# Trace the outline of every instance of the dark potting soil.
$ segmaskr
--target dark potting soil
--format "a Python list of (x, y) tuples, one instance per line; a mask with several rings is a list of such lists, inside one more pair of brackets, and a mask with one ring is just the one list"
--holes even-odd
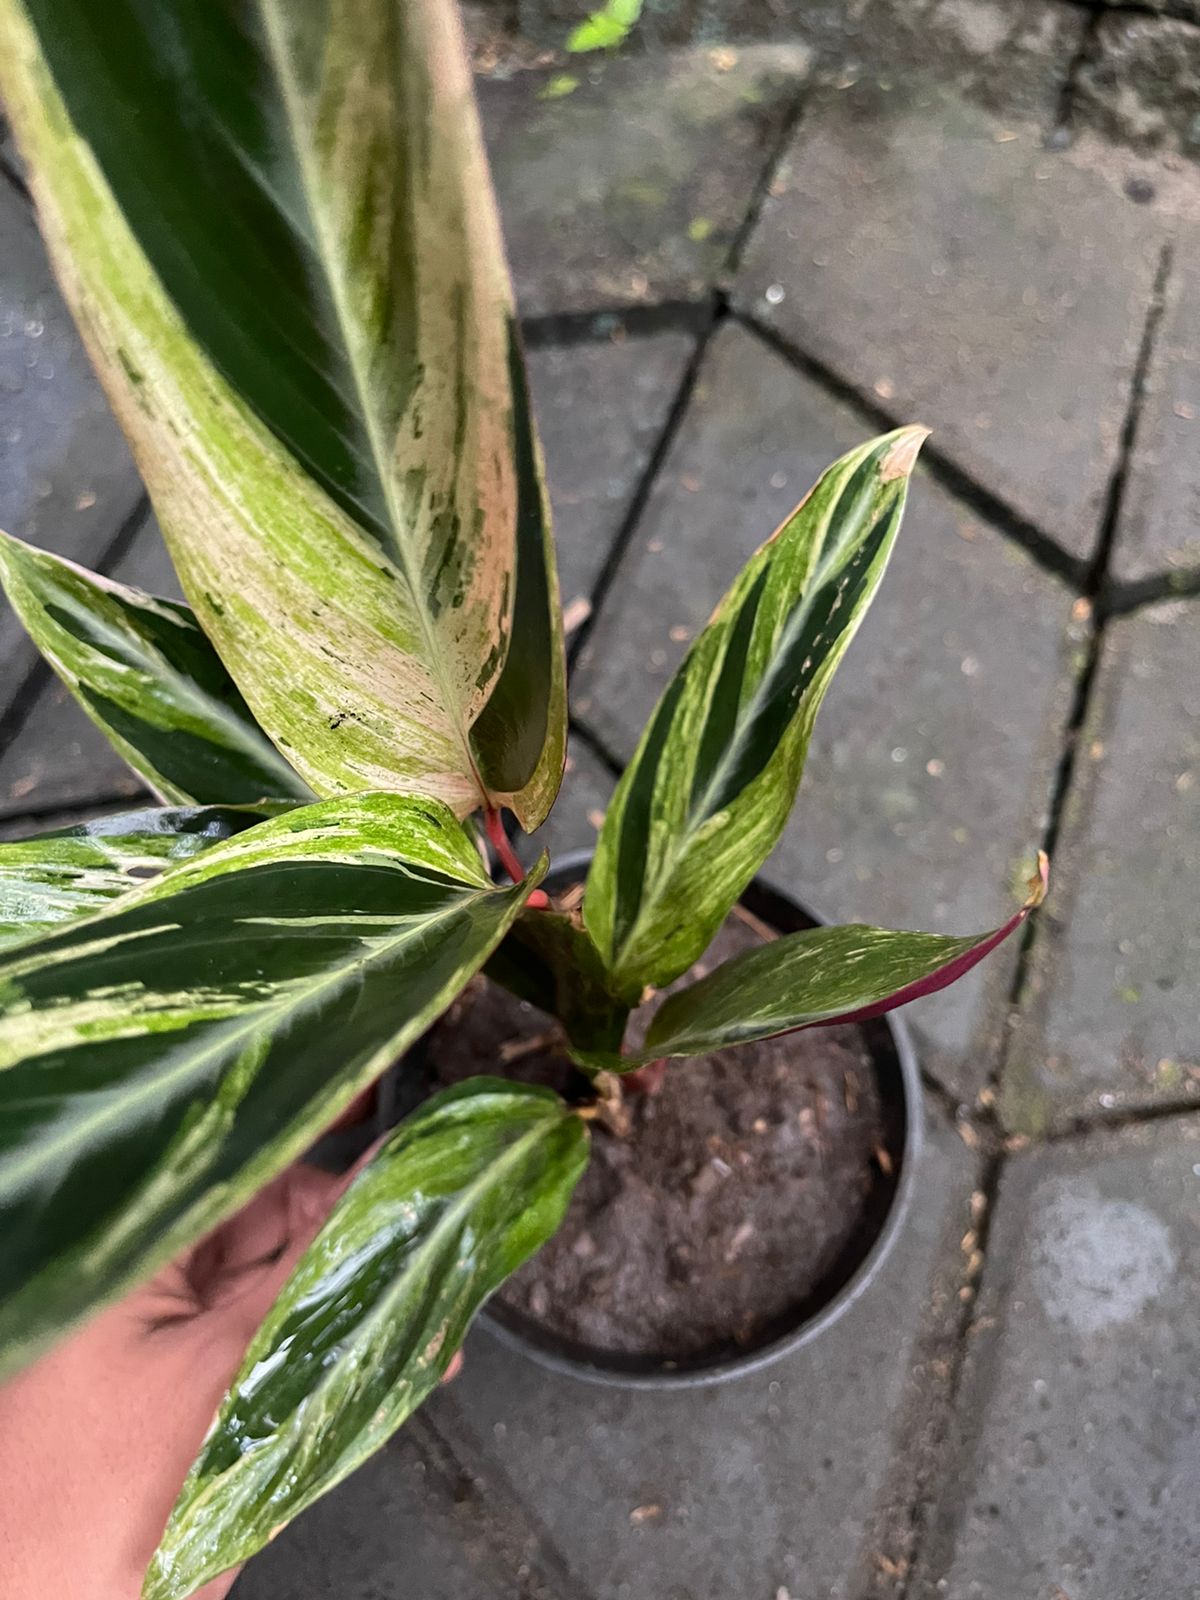
[[(767, 1343), (819, 1305), (854, 1272), (887, 1210), (897, 1139), (882, 1100), (864, 1028), (844, 1026), (809, 1031), (669, 1064), (658, 1094), (627, 1097), (633, 1126), (625, 1138), (592, 1123), (592, 1157), (558, 1234), (499, 1291), (500, 1305), (572, 1347), (620, 1356), (686, 1362)], [(469, 986), (428, 1038), (428, 1062), (435, 1085), (444, 1085), (483, 1073), (548, 1084), (571, 1097), (585, 1085), (567, 1057), (543, 1046), (505, 1062), (508, 1051), (553, 1029), (552, 1019), (481, 977)], [(758, 932), (734, 915), (690, 977), (760, 940)], [(644, 1030), (652, 1004), (634, 1019)]]

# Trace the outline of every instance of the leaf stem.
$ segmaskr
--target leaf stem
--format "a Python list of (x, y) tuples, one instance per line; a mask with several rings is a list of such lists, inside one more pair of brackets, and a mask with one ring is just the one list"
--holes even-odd
[[(516, 855), (505, 831), (500, 809), (489, 807), (485, 812), (485, 827), (488, 838), (495, 850), (500, 863), (516, 885), (525, 879), (525, 870)], [(527, 905), (534, 909), (545, 909), (549, 903), (548, 897), (543, 890), (535, 890), (528, 898)]]
[(622, 1075), (621, 1081), (626, 1093), (649, 1095), (655, 1095), (661, 1090), (668, 1064), (667, 1058), (658, 1058)]

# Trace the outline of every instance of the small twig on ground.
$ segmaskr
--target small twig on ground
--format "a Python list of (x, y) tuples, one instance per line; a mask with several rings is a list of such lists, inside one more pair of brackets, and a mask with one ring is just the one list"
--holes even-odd
[(564, 1045), (566, 1041), (564, 1032), (560, 1027), (554, 1026), (536, 1034), (521, 1038), (514, 1038), (500, 1044), (498, 1051), (499, 1060), (504, 1065), (509, 1065), (543, 1051), (549, 1051)]
[(765, 942), (772, 942), (779, 936), (777, 931), (743, 905), (739, 903), (732, 908), (732, 914), (761, 938)]

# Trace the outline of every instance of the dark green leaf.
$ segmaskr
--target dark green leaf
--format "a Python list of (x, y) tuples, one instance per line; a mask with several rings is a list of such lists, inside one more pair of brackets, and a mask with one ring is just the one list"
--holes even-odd
[(578, 914), (525, 907), (485, 966), (486, 974), (518, 996), (557, 1018), (562, 1023), (568, 1043), (580, 1051), (616, 1052), (620, 1044), (630, 1008), (611, 994), (604, 964)]
[(0, 949), (38, 935), (59, 924), (90, 914), (173, 865), (189, 859), (263, 819), (258, 809), (214, 808), (160, 808), (107, 816), (19, 841), (0, 844)]
[(226, 1216), (305, 1149), (317, 1134), (430, 1024), (486, 959), (541, 874), (505, 891), (489, 883), (470, 837), (437, 801), (368, 794), (297, 809), (265, 822), (180, 865), (99, 913), (10, 951), (0, 963), (0, 1201), (6, 1246), (0, 1257), (0, 1366), (11, 1367), (96, 1304), (114, 1296)]
[(588, 882), (583, 916), (620, 994), (635, 1002), (646, 984), (663, 986), (687, 970), (700, 955), (778, 838), (794, 801), (815, 717), (832, 676), (878, 587), (902, 517), (909, 476), (926, 430), (908, 427), (861, 446), (830, 468), (800, 506), (744, 569), (670, 683), (608, 808)]
[(549, 1091), (479, 1077), (436, 1097), (403, 1123), (354, 1182), (294, 1272), (256, 1336), (176, 1504), (142, 1592), (146, 1600), (178, 1600), (262, 1547), (278, 1530), (379, 1448), (435, 1387), (484, 1299), (555, 1231), (587, 1159), (588, 1137), (583, 1122)]
[(211, 0), (185, 5), (139, 0), (0, 0), (0, 80), (29, 169), (54, 263), (148, 486), (184, 589), (262, 726), (319, 793), (386, 789), (435, 794), (460, 813), (507, 803), (530, 828), (548, 811), (561, 777), (565, 733), (564, 674), (547, 511), (502, 243), (454, 0)]
[(39, 649), (94, 722), (139, 775), (166, 801), (230, 805), (270, 798), (311, 799), (313, 794), (262, 733), (213, 647), (187, 607), (106, 579), (0, 532), (0, 576), (12, 604)]

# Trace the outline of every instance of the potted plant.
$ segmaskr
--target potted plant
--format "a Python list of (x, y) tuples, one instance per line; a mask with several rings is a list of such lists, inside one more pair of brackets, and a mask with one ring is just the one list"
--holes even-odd
[[(8, 1372), (217, 1224), (294, 1159), (437, 1020), (482, 969), (551, 1013), (587, 1089), (573, 1097), (487, 1073), (444, 1088), (398, 1125), (355, 1179), (264, 1323), (192, 1470), (145, 1583), (147, 1597), (183, 1596), (248, 1555), (385, 1440), (438, 1382), (483, 1301), (556, 1230), (588, 1159), (590, 1123), (621, 1124), (623, 1076), (652, 1090), (664, 1062), (831, 1023), (862, 1021), (954, 980), (1016, 928), (1043, 890), (992, 933), (963, 939), (850, 926), (787, 931), (693, 975), (784, 827), (822, 695), (884, 573), (923, 430), (905, 427), (838, 461), (746, 567), (667, 689), (607, 813), (583, 891), (549, 902), (545, 858), (523, 874), (503, 830), (504, 813), (536, 830), (559, 789), (565, 749), (564, 665), (548, 518), (509, 285), (458, 23), (451, 0), (203, 7), (119, 0), (99, 24), (88, 0), (0, 0), (0, 75), (56, 269), (148, 487), (190, 605), (155, 599), (4, 536), (0, 568), (7, 594), (45, 657), (163, 805), (0, 848), (0, 1191), (10, 1219), (0, 1278), (0, 1358)], [(641, 1026), (642, 1000), (693, 973)], [(496, 885), (482, 854), (485, 838), (515, 882)]]

